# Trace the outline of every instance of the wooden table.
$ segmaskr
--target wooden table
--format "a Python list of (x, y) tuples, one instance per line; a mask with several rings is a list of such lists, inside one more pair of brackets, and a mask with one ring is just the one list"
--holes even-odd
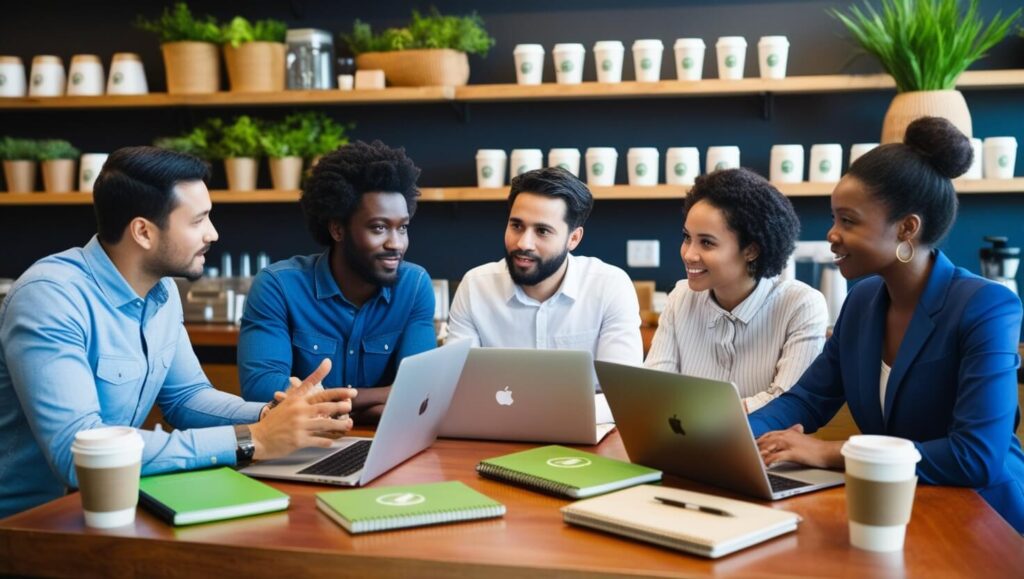
[[(960, 488), (919, 486), (904, 553), (878, 555), (849, 547), (844, 489), (832, 489), (782, 501), (772, 506), (798, 512), (804, 519), (797, 532), (714, 561), (563, 524), (559, 510), (567, 501), (477, 477), (473, 468), (480, 459), (530, 447), (522, 444), (440, 440), (434, 446), (374, 482), (373, 486), (459, 479), (508, 506), (505, 518), (352, 536), (315, 509), (313, 493), (328, 489), (315, 485), (272, 483), (293, 497), (287, 512), (174, 529), (140, 509), (134, 527), (105, 531), (85, 529), (77, 492), (0, 522), (0, 574), (42, 574), (60, 576), (162, 576), (166, 577), (229, 576), (290, 578), (327, 577), (501, 577), (686, 576), (733, 575), (768, 577), (794, 576), (963, 576), (1016, 577), (1024, 567), (1024, 541), (973, 491)], [(613, 457), (626, 456), (615, 431), (594, 451)], [(668, 477), (665, 484), (709, 491), (705, 487)]]

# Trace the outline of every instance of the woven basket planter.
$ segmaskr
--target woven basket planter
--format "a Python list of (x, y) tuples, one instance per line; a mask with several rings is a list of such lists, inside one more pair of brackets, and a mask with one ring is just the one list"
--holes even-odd
[(168, 94), (205, 94), (218, 92), (220, 83), (220, 53), (218, 44), (204, 42), (181, 41), (161, 44), (161, 48), (164, 60)]
[(463, 86), (468, 83), (470, 71), (466, 53), (449, 49), (419, 49), (388, 52), (367, 52), (356, 56), (357, 69), (379, 69), (385, 72), (386, 80), (389, 85), (403, 87), (436, 86)]
[(285, 90), (285, 61), (286, 45), (282, 43), (266, 42), (247, 42), (236, 48), (228, 44), (224, 46), (225, 60), (232, 92), (273, 92)]
[(955, 90), (943, 91), (916, 91), (899, 93), (894, 98), (884, 118), (881, 140), (882, 144), (902, 142), (907, 126), (916, 119), (926, 116), (933, 116), (946, 118), (966, 136), (972, 137), (972, 123), (970, 113), (962, 93)]
[(35, 161), (27, 160), (4, 160), (3, 165), (4, 175), (7, 187), (7, 192), (12, 193), (30, 193), (35, 191), (37, 164)]

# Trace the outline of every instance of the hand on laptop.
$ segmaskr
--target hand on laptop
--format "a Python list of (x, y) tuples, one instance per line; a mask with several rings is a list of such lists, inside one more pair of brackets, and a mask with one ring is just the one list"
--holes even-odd
[[(287, 394), (274, 409), (266, 413), (262, 420), (250, 426), (255, 450), (254, 459), (260, 460), (281, 457), (301, 448), (310, 447), (329, 447), (332, 440), (352, 428), (352, 421), (346, 416), (351, 410), (351, 399), (356, 396), (355, 389), (335, 388), (324, 390), (320, 384), (330, 371), (331, 365), (329, 359), (325, 359), (315, 371), (297, 385), (289, 387)], [(339, 419), (332, 416), (344, 416)]]
[(779, 462), (793, 462), (813, 467), (840, 469), (845, 465), (840, 449), (844, 441), (824, 441), (805, 434), (802, 424), (796, 424), (787, 429), (768, 432), (759, 437), (756, 441), (762, 458), (767, 467)]

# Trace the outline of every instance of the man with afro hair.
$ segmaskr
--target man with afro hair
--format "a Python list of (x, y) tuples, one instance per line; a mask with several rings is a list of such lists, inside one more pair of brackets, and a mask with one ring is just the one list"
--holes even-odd
[(437, 346), (433, 323), (435, 303), (430, 277), (422, 267), (402, 261), (409, 244), (408, 229), (419, 194), (416, 181), (421, 172), (400, 148), (391, 148), (378, 141), (372, 143), (354, 142), (324, 156), (313, 169), (300, 199), (312, 237), (325, 248), (322, 253), (296, 257), (270, 265), (255, 276), (243, 316), (238, 348), (239, 375), (244, 399), (268, 402), (289, 386), (289, 377), (317, 367), (325, 357), (332, 361), (332, 370), (322, 383), (327, 388), (343, 386), (362, 389), (352, 403), (355, 420), (375, 420), (384, 406), (400, 360)]

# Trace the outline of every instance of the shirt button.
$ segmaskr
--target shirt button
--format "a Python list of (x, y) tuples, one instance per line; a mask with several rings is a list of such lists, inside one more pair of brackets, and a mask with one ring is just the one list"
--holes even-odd
[(349, 350), (349, 355), (354, 355), (354, 350)]
[(213, 464), (217, 464), (218, 460), (216, 456), (212, 456), (214, 457), (211, 457), (211, 463)]
[(313, 348), (315, 351), (318, 350), (318, 345), (314, 344), (313, 347)]
[(389, 348), (390, 347), (386, 344), (384, 344), (384, 347), (383, 347), (386, 352)]

